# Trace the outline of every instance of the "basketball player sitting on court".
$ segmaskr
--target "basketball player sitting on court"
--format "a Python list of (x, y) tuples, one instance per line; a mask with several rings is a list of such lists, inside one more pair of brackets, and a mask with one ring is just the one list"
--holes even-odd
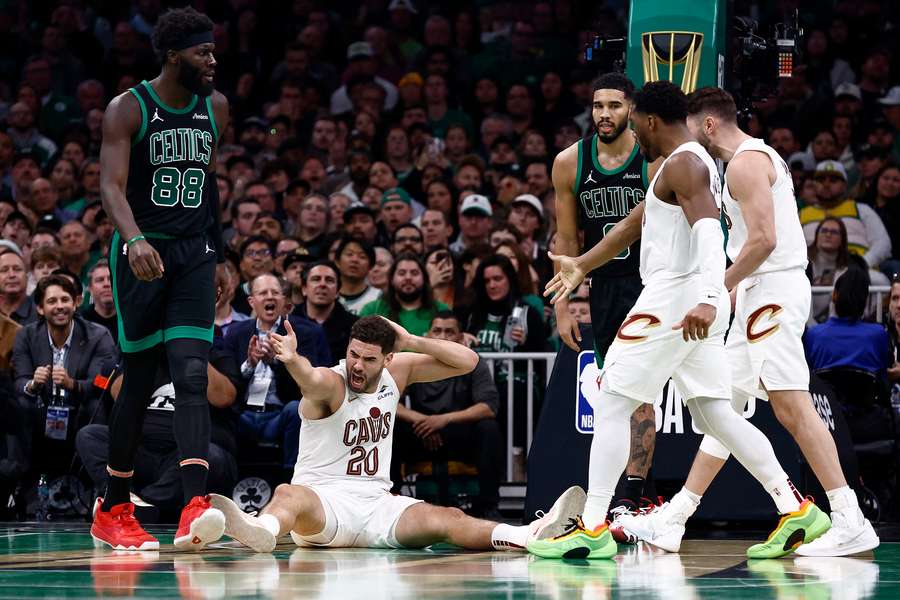
[(434, 506), (413, 498), (391, 494), (390, 466), (394, 426), (398, 412), (406, 409), (398, 404), (407, 385), (455, 377), (473, 371), (479, 359), (476, 353), (459, 343), (411, 335), (402, 327), (380, 316), (362, 317), (352, 326), (346, 358), (333, 368), (316, 368), (296, 352), (297, 340), (291, 325), (286, 322), (287, 334), (271, 336), (277, 359), (283, 362), (300, 387), (302, 424), (298, 457), (292, 482), (277, 487), (272, 501), (258, 518), (246, 515), (229, 499), (212, 493), (211, 503), (226, 515), (226, 534), (259, 552), (271, 552), (279, 536), (289, 532), (297, 545), (307, 547), (421, 548), (443, 541), (469, 549), (524, 549), (529, 536), (548, 535), (551, 522), (572, 493), (563, 495), (548, 515), (527, 526), (518, 527), (472, 518), (456, 508)]

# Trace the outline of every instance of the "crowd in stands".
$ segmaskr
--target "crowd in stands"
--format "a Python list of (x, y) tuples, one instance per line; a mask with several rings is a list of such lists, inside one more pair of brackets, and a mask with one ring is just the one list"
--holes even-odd
[[(263, 443), (280, 446), (285, 478), (293, 467), (299, 430), (298, 387), (274, 357), (266, 337), (292, 322), (303, 354), (315, 365), (332, 365), (345, 355), (350, 327), (359, 316), (383, 314), (413, 333), (455, 340), (482, 352), (555, 351), (560, 347), (552, 310), (540, 295), (551, 274), (556, 205), (551, 176), (554, 155), (591, 131), (591, 83), (598, 69), (585, 62), (581, 48), (593, 33), (624, 34), (624, 3), (563, 0), (457, 2), (410, 0), (194, 3), (215, 21), (216, 87), (229, 98), (232, 119), (222, 130), (216, 165), (227, 260), (216, 269), (216, 333), (208, 383), (217, 470), (210, 479), (213, 490), (233, 487), (243, 451)], [(98, 486), (104, 481), (106, 417), (116, 393), (117, 321), (108, 253), (114, 225), (100, 204), (99, 157), (104, 109), (111, 98), (159, 74), (148, 36), (165, 3), (152, 0), (99, 4), (62, 0), (44, 4), (8, 3), (0, 7), (0, 334), (0, 382), (6, 434), (0, 447), (0, 496), (29, 474), (69, 472), (75, 453)], [(854, 272), (845, 285), (888, 285), (900, 267), (900, 56), (891, 25), (900, 16), (894, 3), (800, 3), (805, 35), (796, 72), (750, 110), (747, 129), (776, 148), (791, 169), (801, 221), (809, 244), (809, 277), (813, 285), (830, 286)], [(484, 364), (463, 378), (410, 389), (414, 420), (397, 430), (398, 457), (411, 460), (446, 451), (478, 466), (484, 515), (495, 511), (503, 447), (525, 445), (524, 427), (506, 441), (497, 424), (507, 404), (507, 377), (514, 377), (514, 402), (525, 402), (526, 372), (497, 364), (493, 372)], [(177, 481), (170, 427), (173, 391), (163, 364), (138, 463), (137, 490), (152, 504), (165, 507)], [(807, 337), (810, 360), (830, 362), (835, 344), (855, 344), (841, 327), (873, 319), (887, 308), (866, 300), (863, 308), (827, 295), (814, 296)], [(858, 364), (888, 382), (900, 381), (897, 344), (900, 284), (892, 288), (887, 334), (865, 338), (878, 346)], [(591, 323), (585, 285), (568, 305), (578, 322)], [(531, 381), (539, 409), (544, 380)], [(738, 12), (769, 3), (737, 1)]]

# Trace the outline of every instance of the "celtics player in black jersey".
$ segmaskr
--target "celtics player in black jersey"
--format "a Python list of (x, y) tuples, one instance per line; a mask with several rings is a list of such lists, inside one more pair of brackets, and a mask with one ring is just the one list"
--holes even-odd
[(220, 242), (215, 162), (217, 141), (229, 122), (226, 98), (214, 90), (215, 61), (212, 20), (190, 8), (168, 11), (157, 20), (152, 42), (162, 65), (159, 77), (138, 85), (113, 99), (105, 111), (101, 152), (101, 193), (103, 206), (116, 226), (109, 255), (118, 320), (119, 342), (122, 351), (123, 384), (110, 420), (109, 477), (105, 498), (99, 499), (91, 532), (95, 540), (117, 549), (157, 550), (159, 543), (135, 520), (129, 494), (135, 456), (159, 361), (167, 360), (175, 392), (174, 434), (179, 448), (181, 477), (185, 504), (174, 542), (178, 549), (200, 549), (219, 538), (224, 530), (224, 515), (209, 505), (206, 489), (210, 427), (207, 387), (208, 354), (213, 335), (215, 295), (214, 274)]
[[(579, 241), (579, 229), (583, 235), (585, 250), (594, 246), (621, 220), (642, 204), (648, 182), (652, 179), (655, 165), (648, 165), (640, 153), (636, 140), (628, 124), (634, 85), (624, 74), (610, 73), (599, 77), (593, 84), (592, 111), (593, 131), (557, 155), (553, 165), (552, 178), (556, 194), (557, 227), (556, 254), (568, 256), (582, 251)], [(613, 260), (590, 274), (590, 308), (596, 360), (599, 367), (621, 324), (642, 290), (639, 268), (640, 246), (638, 241)], [(612, 504), (614, 513), (620, 505), (633, 510), (640, 502), (655, 446), (655, 419), (652, 405), (643, 405), (633, 414), (631, 453), (627, 469), (618, 487), (618, 500)], [(577, 323), (568, 313), (568, 299), (562, 298), (554, 305), (561, 340), (578, 353), (581, 337)]]

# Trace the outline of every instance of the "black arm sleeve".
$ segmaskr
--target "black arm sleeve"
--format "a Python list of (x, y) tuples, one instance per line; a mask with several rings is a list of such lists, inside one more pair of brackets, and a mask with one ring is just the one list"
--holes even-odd
[(221, 225), (221, 220), (219, 196), (216, 174), (210, 171), (207, 175), (207, 184), (206, 191), (211, 220), (210, 225), (207, 231), (208, 238), (213, 245), (216, 255), (217, 264), (221, 264), (225, 262), (225, 248)]

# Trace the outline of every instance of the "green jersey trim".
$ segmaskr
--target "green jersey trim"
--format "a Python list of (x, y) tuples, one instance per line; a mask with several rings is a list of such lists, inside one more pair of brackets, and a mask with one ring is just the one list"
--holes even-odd
[(642, 166), (642, 180), (646, 191), (649, 188), (648, 173), (648, 164), (646, 160), (644, 160)]
[(579, 185), (581, 181), (582, 172), (583, 152), (583, 148), (584, 140), (583, 138), (578, 141), (577, 152), (577, 166), (576, 177), (573, 184), (573, 193), (577, 198)]
[(145, 350), (163, 342), (163, 332), (158, 330), (145, 337), (138, 340), (127, 340), (125, 334), (125, 330), (119, 303), (117, 289), (117, 279), (116, 275), (119, 252), (119, 247), (122, 240), (116, 230), (111, 240), (110, 259), (110, 271), (113, 295), (116, 312), (119, 345), (123, 352), (132, 353)]
[(135, 88), (130, 88), (129, 91), (138, 101), (141, 113), (141, 126), (136, 135), (132, 140), (132, 146), (134, 146), (142, 140), (146, 132), (148, 121), (147, 109), (144, 101)]
[(594, 134), (591, 139), (591, 155), (594, 167), (601, 175), (614, 175), (623, 171), (628, 167), (639, 151), (638, 144), (635, 142), (632, 150), (628, 158), (617, 168), (610, 170), (603, 168), (600, 164), (597, 157), (597, 145), (598, 135)]
[(187, 106), (181, 109), (178, 109), (171, 107), (161, 100), (152, 87), (145, 79), (141, 84), (146, 88), (153, 100), (165, 110), (173, 114), (184, 114), (194, 109), (197, 103), (198, 99), (197, 95), (195, 94)]
[(209, 116), (211, 125), (213, 129), (215, 137), (215, 141), (218, 142), (219, 138), (219, 130), (216, 123), (215, 115), (213, 110), (212, 99), (212, 95), (207, 96), (205, 101)]
[(214, 326), (207, 328), (192, 326), (176, 326), (163, 330), (162, 335), (163, 341), (169, 341), (175, 339), (197, 339), (209, 342), (213, 342)]

